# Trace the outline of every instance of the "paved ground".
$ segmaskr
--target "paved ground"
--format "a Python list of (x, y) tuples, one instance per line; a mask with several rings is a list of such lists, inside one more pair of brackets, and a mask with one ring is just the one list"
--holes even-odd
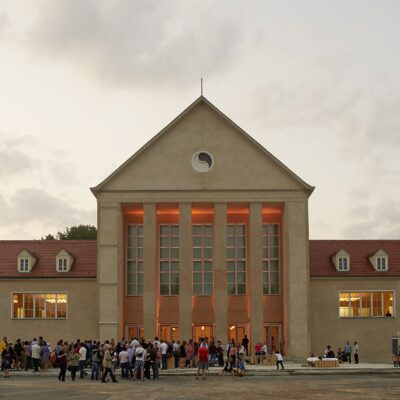
[(322, 399), (326, 400), (341, 399), (373, 400), (386, 399), (400, 399), (400, 374), (374, 374), (362, 375), (358, 374), (321, 376), (292, 376), (286, 375), (233, 377), (211, 376), (205, 381), (198, 381), (190, 376), (162, 376), (159, 381), (121, 381), (115, 384), (110, 382), (105, 384), (84, 379), (72, 382), (69, 377), (67, 382), (60, 384), (54, 376), (41, 377), (35, 376), (24, 376), (15, 374), (9, 379), (0, 378), (0, 399), (15, 400), (23, 399), (36, 400), (66, 399), (111, 400), (144, 399), (144, 400), (207, 399), (230, 400), (239, 398), (247, 400), (254, 399)]

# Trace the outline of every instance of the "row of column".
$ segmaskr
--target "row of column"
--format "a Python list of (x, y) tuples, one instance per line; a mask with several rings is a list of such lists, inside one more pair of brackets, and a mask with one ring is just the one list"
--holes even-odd
[[(308, 208), (307, 199), (284, 202), (284, 249), (282, 277), (282, 288), (284, 303), (284, 333), (289, 353), (294, 356), (307, 355), (310, 349), (309, 314), (309, 263), (308, 240)], [(103, 340), (123, 336), (123, 310), (124, 288), (122, 284), (124, 242), (121, 203), (115, 202), (98, 202), (97, 276), (99, 321), (99, 338)], [(262, 203), (250, 203), (249, 235), (250, 239), (248, 265), (248, 293), (250, 297), (250, 337), (253, 343), (263, 339), (262, 262)], [(144, 230), (146, 238), (144, 245), (144, 294), (143, 298), (144, 310), (144, 329), (147, 337), (154, 337), (157, 332), (157, 276), (158, 272), (157, 257), (158, 253), (156, 203), (144, 203)], [(216, 313), (215, 334), (217, 338), (226, 342), (228, 324), (227, 315), (226, 264), (226, 241), (227, 207), (225, 203), (215, 203), (214, 210), (215, 253), (214, 260), (214, 289)], [(192, 336), (192, 241), (191, 203), (181, 203), (180, 208), (180, 307), (179, 321), (181, 336), (187, 338)]]
[[(263, 341), (263, 322), (262, 279), (262, 203), (252, 203), (250, 206), (248, 260), (248, 283), (247, 292), (250, 299), (250, 335), (252, 342)], [(143, 300), (144, 320), (144, 328), (146, 337), (154, 337), (157, 333), (157, 297), (158, 293), (157, 280), (158, 268), (156, 256), (158, 252), (156, 207), (156, 203), (145, 203), (144, 208), (144, 233), (145, 237), (144, 246), (144, 296)], [(215, 337), (225, 343), (227, 342), (228, 321), (227, 319), (228, 311), (226, 275), (226, 243), (227, 207), (226, 203), (214, 203), (214, 288), (215, 310)], [(192, 338), (192, 203), (179, 203), (180, 252), (179, 321), (180, 334), (181, 338)]]

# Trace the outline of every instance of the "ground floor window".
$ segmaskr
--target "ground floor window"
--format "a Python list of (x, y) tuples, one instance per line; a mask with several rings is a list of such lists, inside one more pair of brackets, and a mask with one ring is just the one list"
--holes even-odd
[(363, 317), (394, 317), (394, 291), (339, 291), (339, 314), (340, 318)]
[(12, 293), (13, 309), (13, 319), (63, 319), (67, 318), (67, 313), (68, 295), (65, 293)]
[(130, 325), (126, 326), (127, 337), (130, 341), (131, 340), (135, 337), (139, 339), (140, 338), (144, 338), (144, 330), (143, 326), (139, 326), (135, 325), (135, 326), (132, 325), (128, 326)]
[(241, 345), (243, 339), (246, 333), (246, 329), (245, 326), (240, 326), (233, 324), (235, 325), (230, 325), (228, 328), (228, 342), (231, 342), (232, 340), (233, 339), (237, 345)]

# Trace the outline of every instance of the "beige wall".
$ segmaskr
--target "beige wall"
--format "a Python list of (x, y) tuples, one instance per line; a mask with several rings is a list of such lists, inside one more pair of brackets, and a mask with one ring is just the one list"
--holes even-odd
[(398, 295), (400, 288), (400, 278), (385, 278), (381, 279), (371, 278), (311, 278), (311, 334), (312, 352), (321, 353), (328, 344), (332, 346), (336, 353), (338, 347), (343, 348), (348, 339), (351, 343), (358, 340), (360, 347), (360, 362), (391, 362), (391, 337), (396, 335), (400, 330), (400, 322), (398, 317), (394, 318), (339, 318), (339, 291), (346, 290), (352, 291), (369, 290), (395, 290), (395, 311), (399, 300)]
[(284, 233), (285, 237), (284, 246), (284, 255), (284, 282), (283, 289), (285, 293), (286, 341), (288, 355), (299, 357), (304, 357), (309, 353), (310, 345), (310, 333), (309, 320), (310, 316), (309, 301), (309, 257), (308, 206), (306, 201), (292, 201), (285, 203), (284, 216)]
[[(10, 341), (14, 341), (18, 338), (29, 340), (34, 337), (43, 336), (51, 345), (55, 345), (58, 340), (62, 338), (69, 341), (75, 340), (79, 338), (82, 340), (98, 338), (98, 319), (96, 279), (85, 280), (77, 278), (70, 279), (48, 279), (0, 280), (0, 316), (1, 320), (0, 329), (0, 336), (7, 336)], [(46, 292), (51, 293), (64, 292), (68, 293), (68, 297), (67, 320), (43, 320), (11, 319), (12, 311), (12, 301), (11, 292)]]

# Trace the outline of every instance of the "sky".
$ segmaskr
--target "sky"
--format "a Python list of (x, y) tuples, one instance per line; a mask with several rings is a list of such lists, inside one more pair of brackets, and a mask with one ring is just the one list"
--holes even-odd
[(309, 201), (310, 239), (400, 239), (400, 1), (394, 0), (291, 0), (270, 1), (240, 0), (133, 0), (129, 1), (103, 0), (1, 0), (0, 5), (0, 239), (36, 239), (78, 224), (96, 224), (96, 201), (89, 188), (97, 185), (200, 95), (200, 77), (204, 77), (204, 96), (305, 181), (316, 188)]

